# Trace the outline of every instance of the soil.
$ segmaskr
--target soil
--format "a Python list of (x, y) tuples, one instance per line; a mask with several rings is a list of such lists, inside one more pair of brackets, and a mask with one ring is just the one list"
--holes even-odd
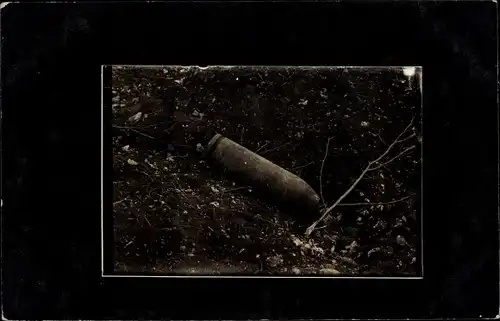
[[(388, 276), (419, 276), (419, 245), (421, 173), (421, 96), (418, 77), (407, 77), (400, 68), (292, 68), (264, 67), (205, 68), (191, 67), (112, 67), (112, 84), (113, 184), (113, 206), (116, 272), (150, 274), (206, 274)], [(307, 182), (324, 200), (320, 211), (290, 212), (260, 196), (252, 187), (234, 178), (202, 156), (202, 149), (217, 132), (295, 174)], [(366, 166), (380, 155), (413, 120), (406, 140), (396, 145), (384, 160), (389, 160), (408, 147), (416, 147), (377, 170), (370, 171), (341, 203), (364, 203), (337, 206), (310, 236), (304, 236), (305, 230), (350, 187)]]

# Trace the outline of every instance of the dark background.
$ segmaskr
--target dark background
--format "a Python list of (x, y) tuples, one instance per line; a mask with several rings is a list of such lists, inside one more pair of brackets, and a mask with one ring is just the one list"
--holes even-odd
[[(3, 313), (8, 318), (196, 318), (415, 317), (494, 317), (498, 312), (497, 165), (496, 58), (496, 4), (492, 2), (461, 2), (439, 4), (393, 3), (367, 4), (250, 4), (180, 4), (11, 4), (2, 10), (2, 124), (3, 271)], [(424, 280), (262, 280), (256, 281), (236, 280), (142, 280), (101, 278), (100, 215), (100, 89), (101, 64), (393, 65), (422, 65), (424, 72), (424, 133), (432, 137), (424, 145), (424, 195), (425, 203)]]

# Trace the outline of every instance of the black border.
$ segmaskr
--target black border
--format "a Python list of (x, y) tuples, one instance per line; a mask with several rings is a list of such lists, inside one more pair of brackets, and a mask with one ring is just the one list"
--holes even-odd
[[(55, 4), (10, 4), (1, 11), (2, 26), (3, 198), (3, 313), (9, 319), (165, 318), (202, 319), (388, 317), (494, 317), (498, 312), (498, 167), (494, 157), (498, 157), (497, 108), (497, 30), (497, 4), (491, 2), (415, 3), (174, 3)], [(101, 99), (100, 76), (102, 64), (144, 64), (363, 65), (423, 65), (425, 149), (424, 280), (347, 280), (275, 279), (269, 280), (145, 279), (101, 278), (101, 247), (100, 174), (100, 123)]]

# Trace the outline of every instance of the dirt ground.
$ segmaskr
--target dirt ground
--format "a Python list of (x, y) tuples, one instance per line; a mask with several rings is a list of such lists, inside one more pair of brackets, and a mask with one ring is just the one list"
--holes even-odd
[[(262, 68), (112, 67), (112, 106), (113, 162), (113, 207), (115, 250), (115, 273), (168, 274), (335, 275), (346, 276), (417, 276), (420, 270), (419, 241), (421, 176), (420, 133), (421, 101), (418, 78), (405, 75), (401, 68)], [(304, 235), (305, 229), (321, 216), (320, 212), (288, 212), (275, 203), (269, 202), (256, 195), (255, 190), (241, 181), (235, 181), (222, 170), (201, 157), (201, 151), (214, 134), (219, 133), (255, 152), (304, 179), (324, 200), (321, 210), (333, 204), (353, 183), (367, 165), (381, 155), (410, 123), (409, 131), (385, 159), (396, 158), (379, 169), (370, 171), (309, 237)], [(412, 145), (410, 152), (394, 157)]]

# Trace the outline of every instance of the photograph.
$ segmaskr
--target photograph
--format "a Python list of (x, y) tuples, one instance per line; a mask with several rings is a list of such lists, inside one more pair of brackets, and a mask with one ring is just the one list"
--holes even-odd
[(104, 126), (110, 127), (112, 159), (102, 159), (105, 164), (112, 164), (111, 181), (102, 183), (112, 185), (112, 203), (112, 212), (103, 212), (103, 216), (112, 217), (113, 248), (114, 275), (174, 276), (295, 277), (423, 277), (422, 248), (422, 68), (418, 66), (158, 66), (112, 65), (102, 67), (111, 69), (109, 79), (103, 79), (103, 87), (111, 91), (109, 101), (103, 101)]

